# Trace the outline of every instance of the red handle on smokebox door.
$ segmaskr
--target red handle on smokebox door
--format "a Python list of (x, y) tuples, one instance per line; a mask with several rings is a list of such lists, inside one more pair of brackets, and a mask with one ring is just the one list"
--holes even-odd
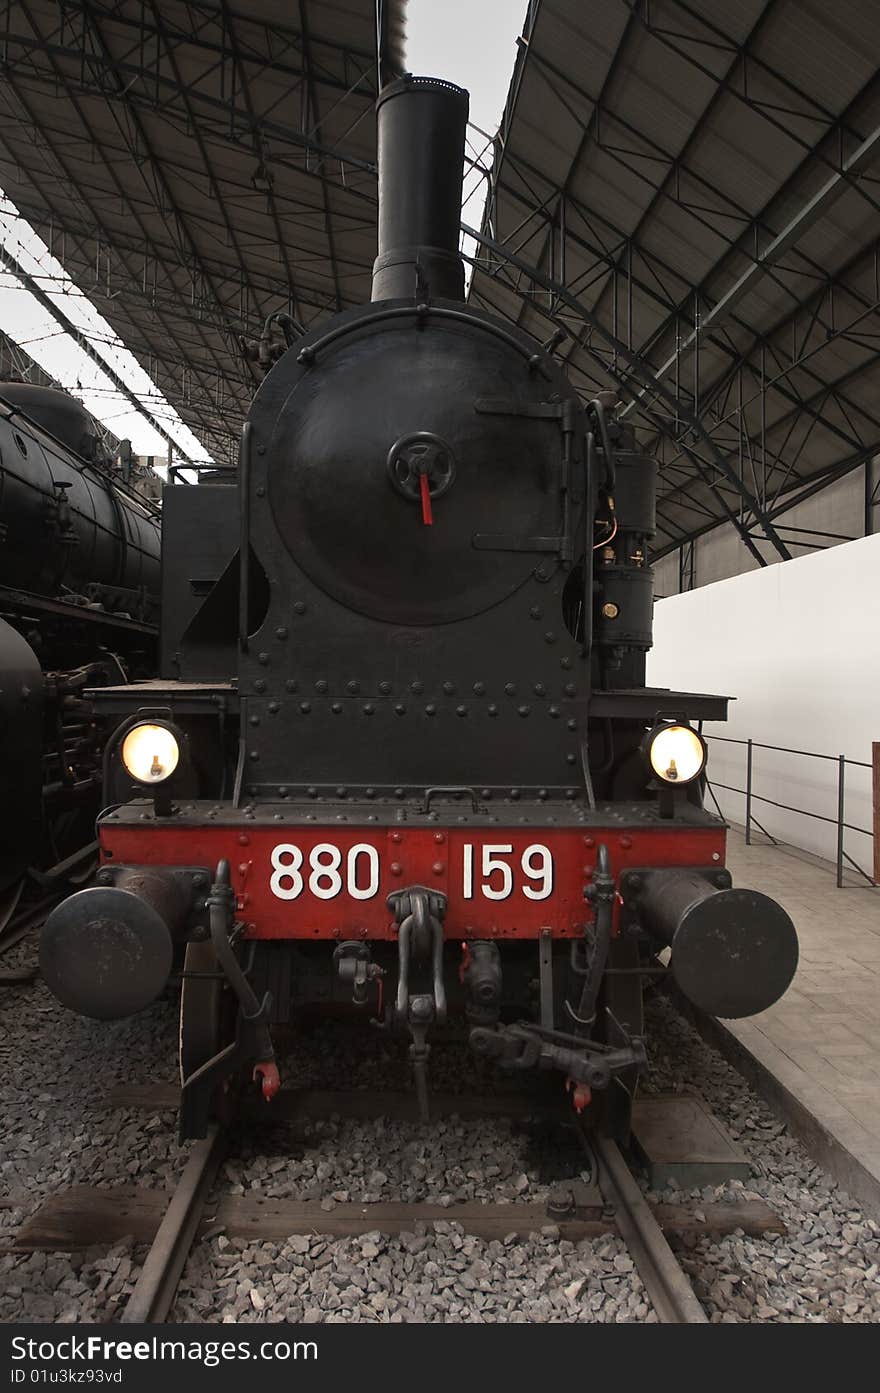
[(432, 506), (429, 479), (426, 473), (420, 474), (420, 487), (423, 525), (429, 526), (433, 524)]

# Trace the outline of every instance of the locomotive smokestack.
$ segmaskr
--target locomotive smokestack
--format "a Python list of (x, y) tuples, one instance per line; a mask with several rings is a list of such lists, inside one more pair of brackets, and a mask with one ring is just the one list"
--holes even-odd
[(379, 198), (378, 254), (373, 267), (372, 301), (414, 297), (420, 280), (426, 283), (431, 297), (464, 300), (464, 269), (458, 250), (465, 136), (470, 96), (465, 90), (439, 79), (406, 76), (383, 88), (377, 102)]

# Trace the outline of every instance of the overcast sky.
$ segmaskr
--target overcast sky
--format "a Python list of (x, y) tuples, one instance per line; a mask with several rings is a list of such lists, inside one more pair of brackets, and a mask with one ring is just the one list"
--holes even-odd
[(417, 74), (444, 78), (467, 88), (471, 95), (471, 116), (474, 121), (488, 131), (494, 131), (500, 120), (514, 63), (517, 36), (521, 33), (527, 7), (526, 0), (409, 0), (406, 25), (406, 59), (409, 70)]
[[(165, 456), (167, 447), (164, 439), (57, 321), (24, 287), (16, 275), (0, 268), (0, 327), (62, 385), (72, 390), (85, 406), (120, 438), (130, 438), (137, 454)], [(0, 243), (75, 326), (165, 428), (190, 460), (208, 458), (204, 449), (87, 296), (89, 287), (76, 287), (65, 270), (7, 198), (0, 191)]]
[[(470, 120), (491, 136), (498, 130), (516, 57), (516, 38), (521, 34), (528, 0), (409, 0), (406, 25), (406, 60), (408, 69), (415, 74), (444, 78), (466, 88), (470, 94)], [(484, 199), (485, 180), (478, 177), (465, 182), (463, 221), (478, 228)], [(482, 156), (486, 142), (472, 131), (470, 157)], [(483, 164), (491, 160), (491, 150), (483, 156)], [(478, 193), (474, 184), (483, 186)]]

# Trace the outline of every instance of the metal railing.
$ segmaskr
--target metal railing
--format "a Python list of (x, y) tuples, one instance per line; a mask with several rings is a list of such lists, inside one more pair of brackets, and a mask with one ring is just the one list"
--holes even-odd
[[(707, 788), (719, 814), (724, 817), (713, 789), (722, 789), (745, 797), (745, 838), (747, 846), (752, 844), (752, 828), (756, 827), (775, 845), (779, 845), (781, 839), (773, 836), (760, 822), (753, 812), (754, 801), (765, 803), (773, 807), (836, 826), (836, 888), (844, 888), (844, 864), (845, 860), (873, 888), (879, 883), (861, 867), (845, 849), (844, 837), (847, 830), (873, 838), (873, 830), (846, 821), (845, 811), (847, 766), (872, 770), (872, 763), (851, 759), (841, 754), (837, 756), (773, 745), (750, 739), (742, 740), (731, 737), (703, 734), (708, 743), (714, 741), (743, 746), (746, 750), (746, 788), (738, 788), (706, 778)], [(759, 749), (830, 762), (837, 765), (837, 813), (834, 817), (781, 802), (754, 792), (754, 752)]]

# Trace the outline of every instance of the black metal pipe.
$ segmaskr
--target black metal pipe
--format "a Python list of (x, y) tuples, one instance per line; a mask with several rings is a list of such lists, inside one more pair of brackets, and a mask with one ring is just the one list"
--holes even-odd
[(598, 397), (588, 402), (588, 407), (594, 415), (597, 422), (604, 455), (605, 471), (605, 486), (607, 495), (613, 500), (616, 485), (614, 452), (611, 444), (603, 402)]
[(211, 941), (218, 962), (238, 1001), (243, 1017), (252, 1029), (255, 1057), (260, 1063), (274, 1061), (275, 1056), (269, 1026), (271, 1001), (268, 993), (260, 1000), (240, 965), (231, 944), (229, 935), (234, 921), (235, 896), (230, 884), (230, 868), (228, 860), (224, 858), (218, 862), (210, 893), (205, 902), (208, 909)]
[(607, 846), (603, 843), (598, 847), (595, 867), (584, 897), (594, 906), (595, 915), (592, 933), (587, 943), (587, 954), (578, 1009), (574, 1012), (567, 1000), (566, 1005), (581, 1033), (591, 1034), (596, 1017), (597, 1000), (609, 953), (613, 928), (612, 919), (617, 887), (610, 868), (610, 858)]
[(595, 476), (595, 437), (592, 430), (587, 433), (586, 445), (585, 544), (583, 588), (583, 641), (588, 674), (591, 672), (593, 637), (593, 557), (595, 522), (596, 481)]
[(243, 653), (248, 651), (249, 622), (250, 531), (250, 440), (252, 427), (250, 422), (246, 422), (242, 430), (239, 455), (239, 494), (240, 526), (239, 549), (239, 648)]
[(458, 250), (465, 138), (469, 101), (467, 91), (439, 79), (407, 75), (384, 88), (377, 101), (379, 196), (378, 253), (373, 270), (372, 301), (406, 298), (464, 300), (464, 267)]

